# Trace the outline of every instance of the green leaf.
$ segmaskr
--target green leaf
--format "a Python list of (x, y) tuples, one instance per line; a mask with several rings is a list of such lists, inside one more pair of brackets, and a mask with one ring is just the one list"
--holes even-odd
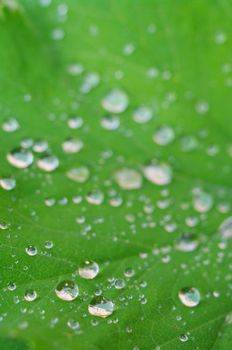
[[(107, 1), (81, 0), (59, 1), (31, 0), (14, 1), (1, 1), (0, 34), (0, 116), (2, 128), (0, 132), (0, 179), (16, 179), (16, 187), (10, 191), (0, 188), (1, 260), (0, 348), (4, 350), (48, 350), (52, 349), (83, 350), (169, 350), (173, 349), (228, 350), (232, 345), (231, 316), (232, 307), (231, 296), (231, 223), (227, 221), (227, 231), (220, 225), (231, 216), (232, 193), (231, 170), (231, 145), (232, 125), (230, 118), (232, 77), (231, 46), (231, 2), (227, 0), (184, 1), (132, 0)], [(125, 92), (129, 100), (129, 106), (113, 120), (120, 127), (107, 131), (101, 124), (112, 126), (112, 119), (103, 119), (111, 115), (102, 107), (102, 101), (113, 88)], [(7, 155), (23, 143), (30, 146), (34, 157), (33, 164), (25, 169), (14, 168), (7, 159)], [(89, 314), (88, 306), (97, 291), (116, 305), (112, 315), (104, 319)], [(38, 140), (47, 141), (50, 153), (59, 159), (59, 166), (52, 172), (45, 172), (36, 165), (41, 156), (30, 143), (30, 139), (39, 149)], [(59, 299), (55, 292), (57, 285), (64, 280), (74, 281), (79, 286), (79, 295), (72, 303)], [(200, 293), (200, 303), (193, 308), (183, 305), (178, 296), (180, 290), (187, 287), (196, 288)], [(97, 261), (101, 272), (92, 280), (83, 279), (77, 274), (78, 267), (86, 260)], [(154, 159), (156, 164), (169, 164), (172, 178), (167, 180), (164, 173), (144, 175), (144, 169)], [(67, 153), (62, 148), (63, 141), (75, 137), (83, 142), (83, 148), (77, 153)], [(67, 176), (67, 171), (81, 167), (90, 172), (89, 180), (77, 182)], [(134, 112), (143, 105), (154, 114), (146, 123), (135, 122)], [(192, 251), (180, 251), (180, 239), (187, 250), (183, 235), (194, 238)], [(121, 169), (133, 170), (127, 183), (120, 187), (119, 179)], [(69, 128), (70, 116), (82, 117), (83, 125), (79, 128)], [(9, 118), (15, 118), (20, 127), (13, 132), (6, 132), (6, 120), (9, 130)], [(30, 289), (36, 291), (38, 296), (32, 303), (24, 300), (25, 292)], [(38, 251), (35, 256), (28, 255), (25, 249), (33, 245)], [(80, 323), (80, 329), (70, 329), (70, 319)], [(88, 196), (95, 194), (96, 205)], [(104, 195), (104, 200), (100, 199), (95, 191)], [(53, 242), (53, 247), (48, 249), (47, 241)], [(121, 283), (126, 283), (124, 288), (115, 288)], [(71, 177), (77, 178), (75, 170)], [(132, 275), (128, 278), (128, 268)]]

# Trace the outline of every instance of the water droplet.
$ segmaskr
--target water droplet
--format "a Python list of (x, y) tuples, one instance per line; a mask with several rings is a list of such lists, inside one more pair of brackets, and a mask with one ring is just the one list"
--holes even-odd
[(83, 125), (83, 119), (80, 117), (71, 116), (68, 120), (68, 124), (69, 128), (73, 129), (77, 129), (82, 127)]
[(102, 128), (106, 129), (107, 130), (115, 130), (119, 128), (120, 124), (120, 120), (117, 116), (113, 115), (108, 115), (110, 116), (106, 116), (101, 119), (101, 124)]
[(209, 105), (208, 102), (204, 101), (200, 101), (196, 104), (195, 108), (197, 113), (203, 115), (207, 113), (209, 109)]
[(32, 164), (34, 159), (33, 155), (30, 151), (22, 149), (23, 148), (18, 148), (7, 154), (7, 159), (10, 164), (17, 168), (22, 168), (20, 169), (26, 168)]
[(174, 140), (175, 136), (174, 130), (170, 127), (162, 127), (158, 129), (153, 136), (153, 139), (155, 143), (159, 145), (164, 146), (169, 144)]
[(229, 217), (223, 221), (219, 227), (219, 231), (223, 239), (228, 239), (232, 238), (232, 216)]
[(16, 180), (12, 178), (1, 178), (0, 181), (0, 185), (3, 189), (8, 191), (13, 190), (16, 186)]
[(134, 276), (135, 272), (132, 268), (126, 268), (126, 270), (124, 272), (125, 277), (130, 278)]
[(65, 153), (72, 153), (70, 154), (78, 153), (83, 147), (83, 142), (79, 139), (68, 139), (62, 143), (62, 148)]
[(45, 248), (48, 249), (52, 249), (53, 247), (53, 242), (49, 240), (45, 242)]
[(153, 113), (152, 109), (148, 107), (142, 106), (136, 109), (133, 114), (133, 120), (137, 123), (141, 124), (149, 122), (152, 119)]
[(90, 72), (85, 76), (81, 86), (80, 87), (80, 92), (85, 94), (88, 93), (100, 83), (100, 78), (99, 74), (94, 72)]
[(55, 290), (57, 296), (61, 299), (67, 301), (72, 301), (76, 299), (79, 293), (79, 289), (78, 286), (72, 281), (66, 280), (61, 282), (57, 285), (57, 286)]
[(15, 118), (10, 118), (5, 121), (4, 121), (2, 125), (2, 129), (6, 132), (10, 133), (14, 132), (18, 130), (20, 126), (18, 122)]
[(34, 246), (30, 245), (25, 249), (27, 250), (25, 250), (28, 255), (31, 256), (36, 256), (38, 252), (37, 248)]
[(91, 301), (88, 307), (88, 310), (90, 314), (98, 317), (104, 318), (109, 316), (113, 313), (114, 309), (114, 305), (115, 306), (113, 302), (102, 296), (95, 296)]
[(35, 141), (33, 148), (34, 152), (38, 153), (42, 153), (46, 151), (47, 151), (48, 147), (48, 142), (44, 140), (37, 140), (39, 141)]
[(199, 291), (195, 288), (191, 288), (187, 287), (182, 289), (181, 289), (178, 295), (180, 300), (185, 306), (189, 307), (193, 307), (197, 306), (200, 302), (200, 295)]
[(37, 292), (31, 289), (29, 289), (25, 292), (24, 297), (24, 299), (29, 302), (35, 301), (37, 298)]
[(102, 204), (104, 200), (104, 196), (103, 193), (98, 190), (91, 190), (93, 191), (89, 192), (87, 196), (85, 197), (87, 202), (94, 205), (100, 205)]
[(128, 106), (129, 102), (128, 97), (124, 91), (117, 89), (112, 89), (102, 100), (102, 107), (107, 111), (111, 113), (120, 113), (124, 111), (125, 111)]
[(188, 336), (189, 335), (183, 334), (182, 335), (181, 334), (179, 338), (181, 342), (187, 342), (188, 340)]
[(176, 240), (175, 246), (177, 250), (185, 252), (191, 252), (195, 250), (198, 246), (199, 245), (199, 241), (196, 235), (191, 233), (185, 233)]
[(38, 160), (37, 162), (37, 166), (42, 170), (47, 172), (51, 172), (55, 170), (59, 165), (59, 160), (56, 156), (52, 155), (45, 155), (45, 156)]
[(10, 226), (5, 222), (0, 222), (0, 228), (1, 230), (5, 230)]
[(69, 64), (67, 68), (67, 72), (71, 75), (73, 76), (77, 76), (83, 73), (84, 69), (83, 65), (79, 63), (72, 63), (74, 64)]
[(150, 182), (160, 186), (169, 184), (171, 182), (172, 178), (172, 170), (169, 164), (159, 162), (155, 162), (144, 167), (143, 170), (145, 176)]
[(70, 329), (75, 330), (80, 329), (80, 325), (79, 322), (72, 319), (71, 319), (69, 320), (68, 320), (67, 324)]
[(80, 265), (79, 270), (78, 268), (79, 274), (80, 276), (85, 279), (94, 279), (99, 273), (99, 266), (96, 262), (89, 260), (91, 261), (85, 261), (82, 263)]
[(121, 289), (125, 288), (125, 281), (122, 279), (116, 279), (114, 283), (114, 286), (115, 288), (120, 290)]
[(66, 172), (66, 176), (70, 179), (76, 182), (82, 183), (86, 182), (89, 177), (90, 173), (88, 168), (85, 166), (79, 166), (81, 167), (71, 169)]
[(193, 206), (196, 211), (200, 213), (205, 213), (209, 211), (212, 208), (213, 204), (213, 198), (211, 195), (200, 190), (198, 191), (196, 191), (196, 192), (193, 199)]
[(16, 287), (16, 283), (12, 282), (9, 282), (7, 286), (7, 287), (9, 291), (13, 291), (16, 290), (17, 286)]
[(127, 190), (129, 190), (141, 188), (142, 184), (142, 177), (139, 172), (133, 169), (125, 168), (124, 168), (117, 171), (114, 176), (116, 181), (121, 188)]

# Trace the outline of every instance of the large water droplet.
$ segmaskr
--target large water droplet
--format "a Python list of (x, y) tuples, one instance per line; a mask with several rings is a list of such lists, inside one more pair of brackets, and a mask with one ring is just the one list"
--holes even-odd
[(99, 266), (96, 262), (89, 260), (91, 261), (84, 261), (84, 262), (80, 264), (80, 266), (78, 270), (80, 276), (85, 279), (93, 279), (98, 275), (99, 271)]
[(29, 289), (25, 292), (24, 297), (24, 299), (29, 302), (35, 301), (37, 297), (37, 292), (35, 290)]
[(227, 239), (228, 239), (232, 238), (232, 216), (228, 218), (223, 221), (219, 227), (220, 235), (221, 233), (222, 238)]
[(195, 250), (198, 246), (199, 245), (199, 241), (196, 235), (191, 233), (185, 233), (176, 240), (175, 246), (177, 250), (185, 252), (191, 252)]
[(38, 252), (37, 248), (34, 246), (30, 245), (26, 248), (25, 252), (26, 250), (27, 255), (32, 256), (36, 256)]
[(85, 166), (79, 166), (81, 167), (71, 169), (66, 172), (66, 176), (70, 179), (76, 182), (82, 183), (86, 182), (89, 177), (90, 173), (88, 168)]
[(20, 126), (18, 122), (15, 118), (10, 118), (5, 121), (4, 121), (2, 125), (2, 129), (6, 132), (10, 133), (14, 132), (19, 129)]
[(169, 184), (171, 182), (172, 178), (172, 170), (169, 164), (155, 162), (151, 164), (144, 167), (143, 170), (145, 177), (151, 182), (157, 185), (161, 185), (160, 186)]
[(72, 301), (76, 299), (79, 293), (79, 289), (78, 286), (72, 281), (66, 280), (61, 282), (57, 285), (57, 286), (55, 290), (57, 296), (61, 299), (67, 301)]
[(69, 139), (65, 141), (64, 141), (62, 145), (63, 151), (66, 153), (78, 153), (83, 147), (83, 142), (79, 139)]
[(174, 130), (170, 127), (162, 127), (158, 129), (153, 136), (153, 139), (155, 143), (159, 145), (164, 146), (169, 144), (174, 140), (175, 136)]
[(114, 309), (114, 305), (115, 306), (113, 302), (102, 296), (95, 296), (91, 301), (88, 307), (88, 310), (90, 314), (98, 317), (104, 318), (109, 316), (113, 313)]
[(133, 114), (133, 118), (135, 122), (141, 124), (146, 123), (152, 119), (153, 113), (152, 109), (148, 107), (142, 106), (136, 109)]
[(193, 307), (197, 306), (200, 302), (200, 295), (199, 291), (195, 288), (191, 288), (187, 287), (182, 289), (181, 289), (178, 295), (180, 300), (185, 306), (189, 307)]
[(34, 159), (33, 155), (30, 151), (19, 148), (18, 148), (7, 154), (7, 159), (10, 164), (17, 168), (26, 168), (32, 164)]
[(102, 107), (107, 111), (111, 113), (120, 113), (124, 111), (125, 111), (128, 106), (129, 101), (127, 96), (126, 93), (121, 90), (117, 89), (112, 89), (102, 100)]
[(142, 178), (141, 174), (137, 171), (133, 169), (125, 168), (124, 168), (117, 171), (114, 176), (116, 181), (121, 188), (127, 190), (137, 189), (141, 187), (142, 185)]
[(55, 170), (59, 165), (59, 160), (56, 156), (52, 155), (46, 155), (37, 161), (37, 165), (40, 169), (45, 171), (47, 172), (51, 172)]
[(104, 200), (104, 196), (102, 192), (98, 190), (93, 190), (87, 194), (86, 197), (85, 196), (87, 202), (94, 205), (100, 205), (102, 204)]
[(13, 190), (16, 186), (16, 180), (12, 178), (1, 178), (0, 181), (0, 185), (3, 189), (8, 191)]

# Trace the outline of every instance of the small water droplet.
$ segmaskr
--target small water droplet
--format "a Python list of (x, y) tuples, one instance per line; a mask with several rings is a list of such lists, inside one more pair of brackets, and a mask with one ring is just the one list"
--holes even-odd
[(90, 314), (98, 317), (104, 318), (109, 316), (113, 313), (114, 309), (115, 306), (113, 302), (102, 296), (95, 296), (91, 301), (88, 307), (88, 310)]
[(65, 153), (69, 153), (71, 154), (78, 153), (83, 147), (83, 142), (79, 139), (68, 139), (62, 143), (62, 148)]
[(13, 118), (10, 118), (5, 121), (4, 121), (2, 125), (2, 129), (6, 132), (11, 133), (17, 131), (20, 127), (19, 123), (18, 123), (17, 119)]
[(139, 172), (133, 169), (125, 168), (124, 168), (117, 171), (114, 176), (116, 181), (121, 188), (127, 190), (129, 190), (141, 188), (142, 184), (142, 177)]
[(175, 246), (177, 250), (185, 252), (191, 252), (195, 250), (198, 246), (199, 245), (199, 241), (196, 235), (191, 233), (185, 233), (176, 240)]
[(197, 306), (200, 302), (200, 295), (199, 291), (195, 288), (191, 288), (187, 287), (182, 289), (181, 289), (178, 295), (180, 300), (185, 306), (189, 307), (193, 307)]
[(85, 279), (94, 279), (99, 273), (99, 266), (96, 262), (89, 260), (91, 261), (84, 261), (84, 262), (80, 264), (80, 266), (78, 270), (80, 276)]
[(51, 172), (55, 170), (59, 165), (59, 160), (56, 156), (52, 155), (46, 155), (37, 161), (37, 166), (42, 170), (47, 172)]
[(55, 290), (57, 296), (61, 299), (67, 301), (72, 301), (76, 299), (79, 293), (79, 288), (73, 281), (65, 280), (58, 284)]
[(18, 148), (7, 154), (7, 159), (10, 164), (17, 168), (21, 168), (21, 169), (29, 167), (33, 162), (34, 156), (33, 158), (33, 154), (30, 151), (22, 149), (23, 148)]
[(8, 177), (10, 178), (1, 178), (0, 181), (0, 185), (3, 189), (8, 191), (13, 190), (16, 186), (16, 180), (12, 178)]
[(26, 250), (27, 255), (32, 256), (36, 256), (38, 252), (37, 248), (34, 246), (30, 245), (26, 248), (25, 252)]
[(150, 182), (160, 186), (169, 184), (171, 182), (172, 178), (172, 170), (169, 164), (159, 162), (155, 162), (144, 167), (143, 170), (145, 176)]
[(153, 136), (153, 139), (156, 144), (163, 146), (165, 146), (169, 144), (174, 140), (175, 136), (174, 130), (170, 127), (169, 127), (165, 126), (167, 127), (162, 127), (157, 130)]
[(88, 193), (86, 197), (85, 197), (87, 202), (94, 205), (100, 205), (102, 204), (104, 200), (104, 196), (102, 192), (98, 190), (92, 190), (92, 191)]
[(136, 109), (133, 114), (133, 119), (136, 123), (141, 124), (149, 122), (152, 118), (153, 114), (153, 112), (151, 108), (145, 106), (141, 106)]
[(73, 168), (71, 169), (66, 172), (66, 176), (70, 179), (76, 182), (83, 183), (87, 181), (89, 177), (90, 173), (89, 169), (85, 166), (79, 166), (81, 167)]
[(25, 292), (24, 297), (24, 299), (29, 302), (35, 301), (37, 298), (37, 292), (35, 290), (29, 289)]
[(80, 325), (78, 321), (71, 319), (69, 320), (68, 320), (67, 324), (69, 328), (73, 330), (77, 330), (80, 329)]
[(107, 111), (111, 113), (121, 113), (127, 109), (129, 102), (127, 94), (121, 90), (117, 89), (113, 89), (108, 93), (106, 95), (102, 100), (102, 107)]

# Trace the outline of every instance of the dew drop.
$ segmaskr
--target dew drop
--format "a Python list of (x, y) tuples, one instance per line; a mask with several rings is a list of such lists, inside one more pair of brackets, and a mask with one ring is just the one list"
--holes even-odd
[(76, 299), (79, 293), (79, 288), (73, 281), (65, 280), (58, 284), (55, 290), (57, 296), (61, 299), (65, 301), (72, 301)]
[(103, 129), (110, 130), (117, 130), (119, 128), (120, 124), (120, 120), (117, 116), (113, 115), (108, 115), (110, 116), (106, 116), (101, 119), (101, 125)]
[(68, 120), (68, 124), (69, 128), (73, 129), (77, 129), (82, 127), (83, 123), (83, 119), (81, 117), (77, 117), (71, 116)]
[(102, 100), (102, 107), (107, 111), (111, 113), (120, 113), (124, 111), (125, 111), (128, 106), (129, 102), (127, 94), (121, 90), (117, 89), (113, 89), (108, 93), (106, 95)]
[(24, 297), (24, 299), (29, 302), (35, 301), (37, 298), (37, 292), (35, 290), (29, 289), (25, 292)]
[(188, 336), (189, 335), (183, 334), (182, 335), (181, 334), (179, 338), (181, 342), (187, 342), (188, 340)]
[(85, 279), (94, 279), (99, 273), (99, 266), (96, 262), (89, 260), (91, 261), (84, 261), (84, 262), (80, 264), (80, 266), (78, 270), (80, 276)]
[(12, 178), (1, 178), (0, 181), (0, 185), (3, 189), (8, 191), (13, 190), (16, 186), (16, 180)]
[(200, 302), (200, 295), (199, 291), (195, 288), (191, 288), (187, 287), (182, 289), (181, 289), (178, 295), (180, 300), (185, 306), (189, 307), (193, 307), (197, 306)]
[(33, 148), (33, 151), (37, 153), (42, 153), (46, 151), (47, 151), (48, 147), (48, 142), (44, 140), (37, 140), (39, 141), (35, 141)]
[(73, 168), (71, 169), (66, 172), (66, 175), (69, 179), (79, 183), (83, 183), (87, 181), (88, 179), (90, 174), (89, 169), (85, 166), (79, 166), (81, 167)]
[(6, 132), (11, 133), (17, 131), (20, 127), (19, 123), (18, 122), (15, 118), (10, 118), (5, 121), (4, 121), (2, 125), (2, 129)]
[(213, 198), (211, 195), (200, 190), (201, 191), (196, 191), (198, 192), (194, 195), (193, 202), (193, 206), (196, 211), (200, 213), (205, 213), (209, 211), (212, 208), (213, 204)]
[(45, 155), (44, 157), (40, 158), (37, 162), (37, 166), (42, 170), (47, 172), (51, 172), (55, 170), (59, 165), (59, 160), (56, 156), (52, 155)]
[(136, 123), (141, 124), (149, 122), (152, 118), (153, 114), (153, 112), (151, 108), (145, 106), (141, 106), (136, 109), (133, 114), (133, 119)]
[(86, 197), (85, 196), (87, 202), (94, 205), (100, 205), (102, 204), (104, 200), (104, 196), (102, 192), (98, 190), (93, 190), (87, 194)]
[(144, 167), (143, 170), (145, 176), (150, 182), (160, 186), (169, 184), (171, 182), (172, 178), (172, 171), (171, 166), (165, 163), (160, 163), (156, 162), (154, 163), (153, 163)]
[(114, 309), (114, 305), (115, 306), (113, 302), (102, 296), (95, 296), (91, 301), (88, 307), (88, 310), (90, 314), (98, 317), (105, 318), (109, 316), (113, 313)]
[(142, 177), (139, 172), (133, 169), (125, 168), (124, 168), (117, 171), (114, 176), (117, 183), (122, 189), (129, 190), (141, 188), (142, 184)]
[(228, 239), (232, 238), (232, 216), (229, 217), (223, 221), (219, 227), (219, 231), (223, 239)]
[(68, 320), (67, 324), (70, 329), (75, 330), (80, 329), (80, 325), (78, 321), (71, 319), (69, 320)]
[(62, 148), (65, 153), (69, 153), (71, 154), (78, 153), (83, 147), (83, 142), (79, 139), (68, 139), (62, 143)]
[(158, 129), (153, 136), (153, 139), (156, 144), (163, 146), (165, 146), (169, 144), (174, 140), (175, 136), (174, 130), (170, 127), (162, 127)]
[(198, 247), (199, 243), (198, 239), (196, 235), (191, 233), (185, 233), (176, 240), (175, 246), (177, 250), (185, 252), (191, 252), (195, 250)]
[(21, 169), (29, 167), (33, 162), (34, 156), (33, 158), (33, 154), (30, 151), (22, 149), (23, 148), (18, 148), (7, 154), (7, 159), (10, 164), (17, 168), (21, 168)]
[(38, 252), (37, 248), (34, 246), (30, 245), (26, 248), (25, 252), (26, 250), (27, 255), (32, 256), (36, 256)]

